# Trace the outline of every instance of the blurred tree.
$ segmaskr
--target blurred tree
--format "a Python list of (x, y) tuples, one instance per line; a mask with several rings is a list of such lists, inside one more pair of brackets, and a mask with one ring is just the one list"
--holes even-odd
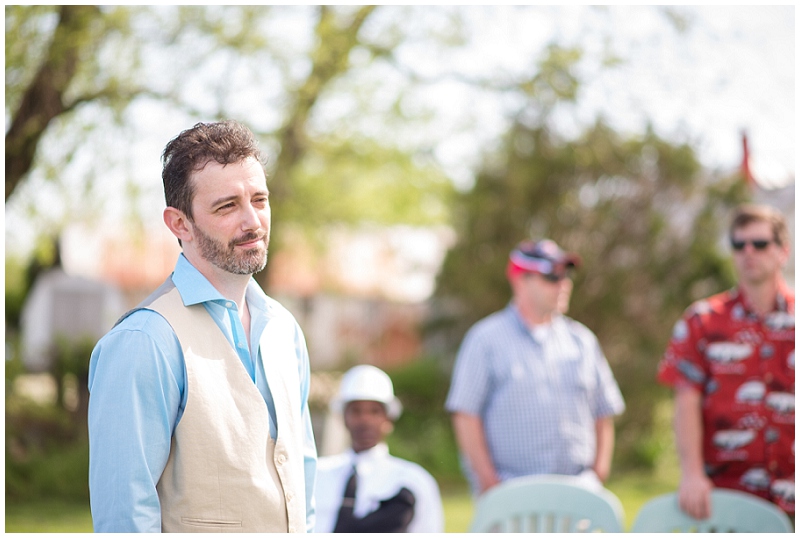
[(535, 114), (523, 114), (510, 131), (501, 150), (487, 158), (473, 189), (459, 197), (456, 210), (459, 241), (448, 254), (438, 280), (436, 295), (442, 299), (458, 299), (458, 314), (450, 328), (457, 341), (472, 323), (507, 304), (511, 295), (504, 271), (509, 251), (523, 238), (552, 238), (564, 248), (581, 254), (584, 264), (576, 274), (570, 315), (596, 332), (626, 398), (627, 410), (619, 422), (618, 454), (624, 462), (652, 464), (654, 456), (650, 435), (654, 409), (661, 392), (655, 387), (655, 369), (676, 320), (691, 301), (733, 285), (734, 275), (720, 244), (729, 207), (747, 197), (746, 187), (739, 177), (722, 177), (702, 168), (690, 146), (665, 141), (649, 130), (642, 136), (625, 138), (599, 121), (574, 140), (564, 140), (547, 126), (548, 107), (534, 102)]
[[(382, 17), (381, 32), (362, 30), (378, 9), (374, 6), (272, 8), (268, 6), (6, 6), (6, 112), (10, 127), (6, 134), (6, 202), (51, 234), (68, 223), (96, 219), (109, 208), (108, 201), (127, 206), (129, 227), (139, 227), (138, 218), (155, 204), (142, 201), (162, 188), (151, 173), (146, 188), (134, 177), (141, 168), (132, 146), (142, 137), (138, 120), (142, 107), (156, 107), (187, 126), (194, 122), (236, 117), (247, 124), (268, 147), (266, 153), (278, 156), (268, 163), (275, 221), (291, 229), (294, 222), (306, 233), (313, 231), (306, 221), (321, 225), (330, 222), (356, 223), (377, 216), (381, 222), (441, 223), (448, 216), (435, 196), (447, 188), (447, 180), (411, 149), (398, 147), (397, 141), (358, 136), (352, 117), (370, 106), (378, 89), (353, 74), (367, 70), (377, 58), (389, 58), (394, 48), (408, 38), (393, 18)], [(42, 202), (46, 193), (56, 191), (57, 207)], [(397, 198), (391, 199), (376, 186), (389, 184)], [(351, 114), (341, 115), (342, 95)], [(403, 84), (398, 84), (391, 99), (399, 99)], [(278, 229), (273, 248), (283, 246)], [(36, 186), (20, 190), (33, 177)], [(297, 189), (312, 198), (299, 200)], [(400, 114), (389, 105), (387, 115)], [(417, 204), (423, 197), (431, 203)]]
[(6, 109), (11, 121), (6, 133), (6, 202), (33, 166), (38, 146), (54, 119), (71, 112), (85, 102), (107, 100), (113, 103), (124, 103), (142, 91), (124, 83), (125, 79), (115, 76), (122, 71), (116, 70), (101, 74), (96, 53), (100, 47), (119, 33), (127, 31), (127, 18), (123, 10), (101, 10), (98, 6), (84, 5), (67, 5), (63, 6), (6, 6), (6, 66), (5, 73)]

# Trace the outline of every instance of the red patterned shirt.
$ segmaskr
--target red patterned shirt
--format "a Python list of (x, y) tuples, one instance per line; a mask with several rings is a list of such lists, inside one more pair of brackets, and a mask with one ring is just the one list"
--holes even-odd
[(672, 387), (693, 386), (703, 393), (703, 456), (707, 474), (716, 486), (746, 491), (770, 500), (789, 513), (794, 514), (795, 377), (794, 372), (794, 292), (782, 285), (773, 312), (761, 317), (748, 308), (747, 297), (737, 288), (694, 303), (676, 324), (666, 352), (659, 365), (657, 380)]

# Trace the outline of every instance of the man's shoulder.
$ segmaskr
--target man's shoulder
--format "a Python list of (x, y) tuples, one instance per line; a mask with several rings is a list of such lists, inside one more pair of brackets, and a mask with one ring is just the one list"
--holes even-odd
[(280, 319), (293, 324), (297, 325), (297, 320), (292, 312), (278, 300), (268, 295), (256, 284), (254, 288), (259, 297), (268, 316), (272, 319)]
[(479, 335), (491, 333), (501, 328), (513, 325), (514, 321), (514, 312), (508, 307), (492, 313), (480, 319), (471, 326), (468, 332), (474, 335)]
[(779, 287), (779, 293), (782, 297), (782, 299), (786, 304), (790, 312), (794, 313), (795, 296), (795, 292), (793, 288), (789, 287), (786, 283), (782, 281)]
[(596, 339), (596, 336), (592, 330), (582, 323), (574, 319), (567, 316), (561, 315), (558, 319), (562, 320), (567, 329), (574, 334), (580, 337), (585, 338), (589, 338)]
[(736, 289), (730, 289), (698, 300), (694, 302), (685, 310), (685, 318), (700, 317), (704, 317), (720, 315), (724, 315), (732, 309), (736, 303), (740, 301), (740, 297)]
[[(600, 342), (595, 333), (589, 327), (578, 321), (565, 315), (561, 315), (554, 319), (553, 323), (556, 327), (556, 333), (562, 334), (564, 338), (568, 338), (572, 342), (577, 342), (584, 351), (588, 351), (591, 353), (582, 353), (583, 357), (588, 359), (589, 357), (596, 358), (604, 356), (602, 351)], [(559, 324), (563, 329), (557, 329)]]
[(175, 354), (180, 348), (174, 330), (168, 321), (159, 313), (146, 308), (138, 308), (128, 313), (97, 342), (93, 354), (93, 358), (97, 354), (126, 354), (135, 349), (140, 351), (149, 350), (156, 354), (158, 349), (167, 356)]
[(435, 482), (432, 475), (423, 467), (417, 463), (390, 455), (388, 460), (396, 467), (401, 470), (402, 474), (410, 478), (428, 481), (429, 480)]
[(284, 316), (289, 318), (294, 319), (294, 315), (280, 302), (276, 299), (264, 294), (264, 299), (268, 309), (276, 315)]
[(138, 306), (124, 314), (107, 334), (108, 335), (120, 332), (129, 331), (141, 332), (153, 336), (168, 335), (174, 332), (168, 321), (158, 312), (148, 307)]

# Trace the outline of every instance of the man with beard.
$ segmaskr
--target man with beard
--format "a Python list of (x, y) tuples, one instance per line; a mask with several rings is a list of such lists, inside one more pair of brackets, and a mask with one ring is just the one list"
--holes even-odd
[(320, 458), (317, 479), (317, 532), (353, 533), (420, 532), (431, 533), (444, 532), (442, 503), (437, 483), (427, 471), (417, 464), (390, 455), (384, 440), (393, 431), (393, 422), (400, 416), (402, 406), (394, 394), (392, 382), (386, 373), (372, 365), (360, 365), (351, 369), (343, 376), (338, 395), (331, 401), (331, 409), (342, 414), (351, 440), (351, 449), (341, 454)]
[(173, 273), (153, 294), (125, 316), (98, 342), (91, 356), (89, 377), (90, 499), (95, 532), (312, 532), (314, 524), (313, 493), (317, 459), (308, 406), (309, 362), (303, 333), (291, 314), (263, 292), (251, 276), (266, 266), (270, 229), (269, 193), (258, 145), (250, 131), (234, 121), (196, 125), (168, 143), (162, 157), (166, 207), (162, 217), (183, 248)]

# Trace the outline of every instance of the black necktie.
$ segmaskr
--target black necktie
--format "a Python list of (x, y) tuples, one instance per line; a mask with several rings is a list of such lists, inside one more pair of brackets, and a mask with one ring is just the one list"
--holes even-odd
[(357, 477), (356, 467), (354, 466), (351, 474), (346, 485), (342, 502), (339, 512), (337, 522), (333, 532), (335, 533), (342, 532), (347, 532), (353, 521), (353, 511), (354, 507)]
[(415, 497), (411, 491), (404, 487), (392, 498), (380, 501), (377, 509), (361, 518), (353, 517), (357, 476), (355, 466), (347, 483), (337, 521), (333, 533), (372, 533), (405, 532), (413, 518), (414, 514)]

